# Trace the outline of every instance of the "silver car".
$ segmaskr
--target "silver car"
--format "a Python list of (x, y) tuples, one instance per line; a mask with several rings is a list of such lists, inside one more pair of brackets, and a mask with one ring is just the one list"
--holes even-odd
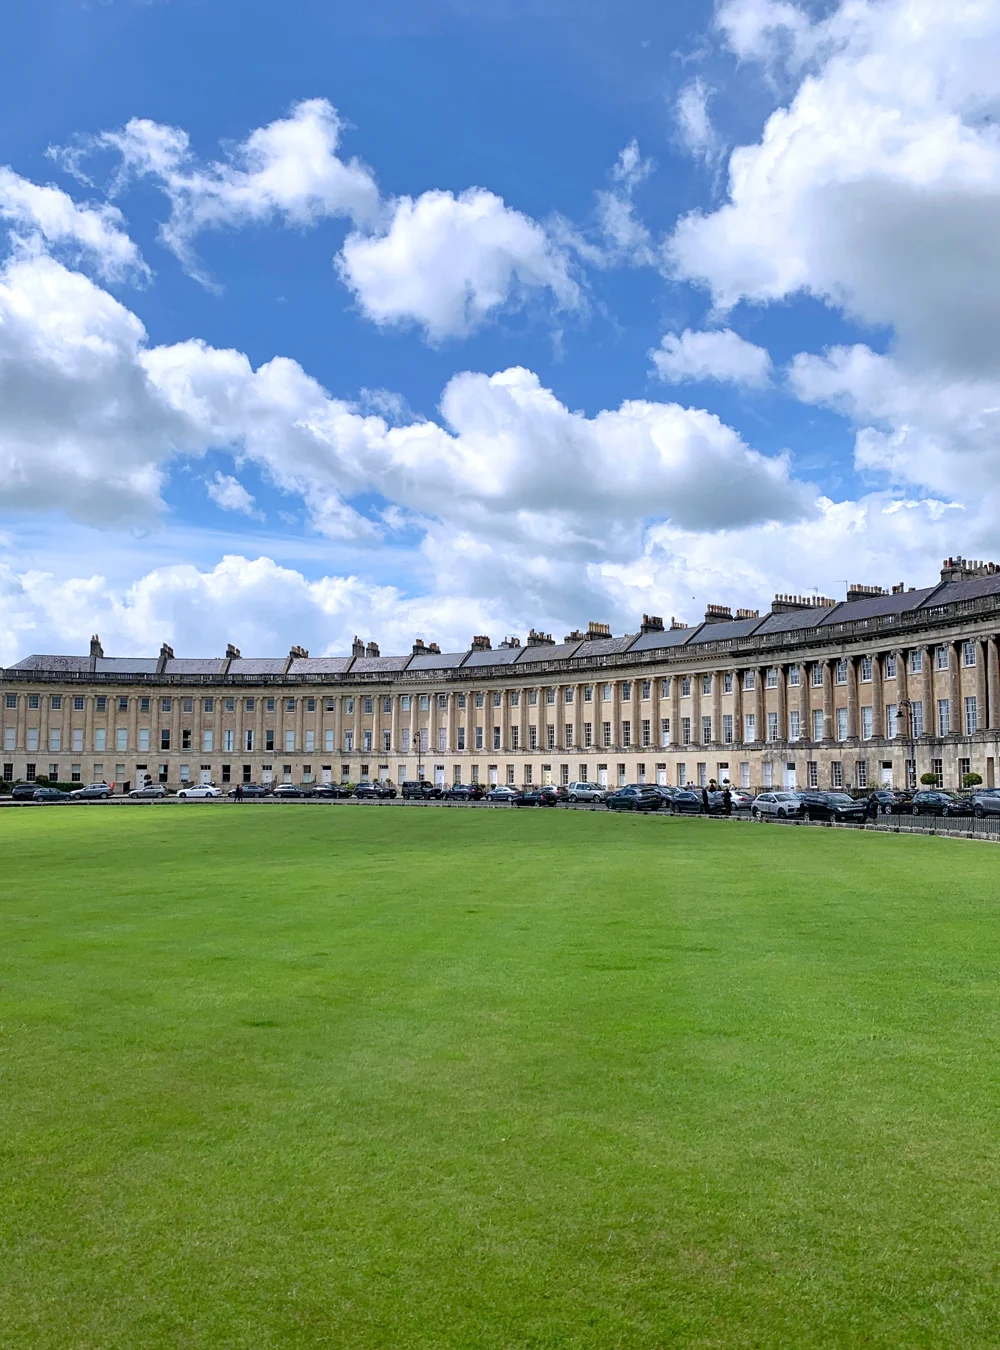
[(167, 793), (166, 787), (162, 784), (147, 783), (143, 787), (134, 789), (129, 794), (129, 798), (136, 799), (166, 798)]
[(577, 802), (603, 802), (607, 795), (607, 789), (601, 787), (600, 785), (586, 782), (574, 782), (567, 785), (567, 798), (570, 803)]
[(803, 812), (801, 801), (796, 793), (781, 791), (760, 793), (754, 800), (751, 810), (752, 817), (759, 820), (766, 817), (780, 819), (801, 817)]

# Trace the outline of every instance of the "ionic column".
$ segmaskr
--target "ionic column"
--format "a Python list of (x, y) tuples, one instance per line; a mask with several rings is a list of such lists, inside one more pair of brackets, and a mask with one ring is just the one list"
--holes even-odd
[(755, 739), (757, 744), (763, 744), (766, 731), (766, 720), (765, 667), (759, 665), (755, 670), (754, 708), (755, 712)]
[(811, 709), (811, 697), (810, 693), (812, 673), (812, 664), (801, 663), (800, 668), (799, 707), (800, 721), (800, 738), (807, 740), (812, 740)]
[(850, 656), (847, 660), (847, 741), (857, 741), (859, 734), (858, 694), (858, 657)]
[(712, 699), (711, 703), (712, 713), (712, 740), (717, 745), (722, 745), (722, 676), (720, 671), (715, 670), (712, 675)]
[(743, 675), (742, 670), (734, 670), (733, 675), (733, 717), (734, 745), (738, 746), (744, 744), (743, 711), (743, 691), (742, 687)]
[(691, 704), (691, 740), (693, 745), (700, 746), (702, 742), (701, 719), (701, 694), (702, 676), (700, 672), (691, 676), (692, 685)]
[(826, 743), (834, 740), (834, 705), (833, 682), (833, 659), (825, 659), (823, 663), (823, 738)]
[(987, 694), (987, 654), (988, 642), (981, 640), (977, 642), (976, 659), (976, 673), (975, 677), (976, 695), (977, 730), (983, 729), (987, 724), (988, 699)]
[(876, 653), (872, 658), (872, 732), (874, 738), (884, 738), (885, 732), (885, 716), (884, 712), (882, 654)]
[(997, 729), (1000, 725), (1000, 656), (998, 652), (997, 641), (995, 637), (988, 637), (985, 642), (987, 658), (987, 686), (988, 690), (987, 711), (987, 724), (990, 729)]
[(681, 676), (676, 672), (671, 676), (670, 693), (670, 749), (680, 749), (680, 718), (681, 698), (680, 694), (681, 682)]
[(909, 721), (908, 710), (902, 709), (901, 705), (909, 698), (908, 689), (908, 671), (907, 667), (908, 655), (907, 651), (901, 649), (896, 652), (896, 692), (897, 714), (897, 739), (907, 740), (909, 735)]
[(786, 681), (787, 667), (783, 664), (779, 664), (776, 668), (777, 672), (776, 705), (778, 732), (778, 741), (787, 743), (788, 737)]
[(949, 685), (950, 727), (951, 733), (960, 735), (964, 733), (964, 725), (961, 689), (961, 642), (954, 641), (949, 644)]

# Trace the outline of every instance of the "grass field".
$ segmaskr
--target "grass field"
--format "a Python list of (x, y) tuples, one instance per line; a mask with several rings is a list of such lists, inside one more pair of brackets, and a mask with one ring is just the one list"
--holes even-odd
[(5, 1350), (102, 1350), (455, 1347), (789, 1347), (994, 1347), (1000, 1344), (1000, 895), (1000, 850), (948, 840), (573, 813), (204, 805), (0, 813), (0, 1345)]

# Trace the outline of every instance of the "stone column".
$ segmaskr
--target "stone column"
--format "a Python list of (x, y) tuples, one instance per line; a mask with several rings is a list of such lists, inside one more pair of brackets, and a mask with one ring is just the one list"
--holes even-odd
[(757, 745), (763, 745), (766, 733), (766, 716), (765, 667), (759, 665), (755, 670), (754, 708), (755, 714), (755, 737)]
[(722, 672), (716, 669), (712, 675), (712, 699), (711, 703), (712, 713), (712, 738), (714, 745), (722, 745)]
[(832, 742), (835, 736), (834, 715), (833, 670), (834, 664), (833, 659), (825, 659), (823, 663), (823, 741)]
[(949, 652), (949, 707), (950, 715), (949, 722), (951, 734), (964, 735), (964, 723), (961, 687), (961, 642), (955, 641), (948, 644)]
[(621, 749), (621, 700), (620, 681), (616, 680), (612, 682), (612, 705), (611, 709), (612, 737), (613, 749), (620, 754)]
[(681, 686), (681, 676), (676, 672), (671, 676), (670, 691), (670, 749), (675, 750), (680, 748), (681, 744), (680, 712), (681, 706), (680, 690)]
[(801, 663), (799, 669), (800, 673), (799, 702), (800, 726), (800, 735), (802, 739), (808, 741), (812, 740), (811, 709), (811, 695), (812, 663)]
[(976, 645), (976, 671), (975, 682), (976, 692), (977, 730), (984, 730), (988, 723), (987, 668), (988, 651), (989, 641), (979, 640)]
[(897, 714), (897, 739), (906, 741), (909, 737), (909, 723), (908, 710), (901, 707), (904, 701), (908, 700), (908, 671), (907, 666), (908, 654), (906, 650), (901, 649), (896, 652), (896, 692)]
[(1000, 725), (1000, 655), (995, 637), (988, 637), (985, 642), (987, 659), (987, 679), (988, 697), (987, 704), (988, 728), (996, 730)]
[(922, 649), (922, 687), (921, 692), (923, 704), (924, 722), (924, 735), (936, 735), (936, 717), (933, 662), (934, 662), (934, 648), (926, 645)]
[(701, 716), (702, 692), (702, 677), (701, 673), (691, 675), (691, 735), (692, 745), (700, 747), (702, 743)]
[(856, 742), (859, 737), (858, 684), (858, 658), (850, 655), (847, 659), (847, 738), (849, 742)]
[(776, 702), (778, 733), (778, 742), (787, 742), (789, 737), (787, 705), (787, 693), (786, 688), (787, 668), (784, 664), (780, 664), (776, 667), (777, 673)]
[(885, 738), (885, 721), (883, 687), (883, 664), (884, 656), (880, 653), (876, 653), (872, 658), (872, 730), (873, 738)]
[(742, 686), (743, 672), (737, 669), (733, 673), (733, 742), (734, 746), (740, 746), (744, 743), (743, 728), (743, 691)]
[[(662, 717), (661, 704), (662, 675), (658, 674), (651, 677), (650, 719), (651, 723), (651, 747), (658, 750), (662, 749), (661, 722)], [(582, 735), (579, 742), (582, 746)]]

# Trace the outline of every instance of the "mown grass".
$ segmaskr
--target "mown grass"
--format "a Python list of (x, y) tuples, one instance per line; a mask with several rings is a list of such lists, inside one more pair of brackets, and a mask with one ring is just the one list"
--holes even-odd
[(569, 813), (196, 804), (177, 807), (0, 811), (0, 1344), (7, 1350), (526, 1347), (991, 1347), (999, 1344), (1000, 851), (941, 839)]

